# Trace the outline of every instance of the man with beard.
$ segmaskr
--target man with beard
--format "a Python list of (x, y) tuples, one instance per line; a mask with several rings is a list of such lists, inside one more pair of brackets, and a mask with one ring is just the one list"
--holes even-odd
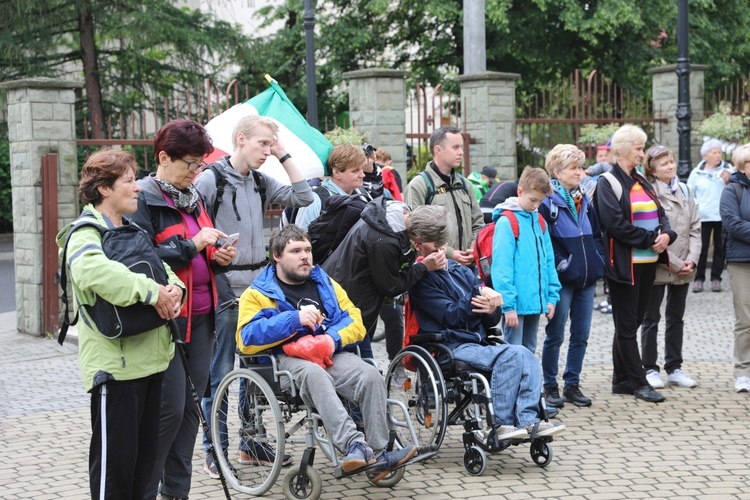
[[(386, 413), (387, 397), (384, 382), (377, 368), (342, 348), (365, 338), (365, 332), (360, 312), (349, 299), (345, 291), (319, 267), (312, 264), (312, 249), (308, 235), (292, 223), (271, 236), (269, 251), (273, 260), (241, 296), (237, 334), (237, 343), (242, 353), (253, 354), (271, 348), (278, 357), (278, 369), (290, 372), (305, 404), (316, 408), (333, 443), (345, 456), (342, 467), (345, 472), (352, 472), (371, 464), (376, 464), (367, 470), (370, 481), (377, 482), (393, 469), (407, 462), (416, 454), (417, 448), (413, 444), (394, 451), (385, 451), (389, 436)], [(359, 431), (338, 396), (356, 404), (362, 411), (365, 433)]]

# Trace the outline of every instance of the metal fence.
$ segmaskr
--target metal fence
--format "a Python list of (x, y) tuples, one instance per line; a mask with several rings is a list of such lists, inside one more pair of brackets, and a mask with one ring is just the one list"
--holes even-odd
[(598, 125), (631, 123), (641, 126), (652, 140), (661, 141), (662, 126), (668, 120), (661, 117), (661, 110), (654, 110), (649, 98), (634, 95), (601, 75), (595, 70), (585, 77), (580, 70), (576, 70), (564, 81), (550, 88), (528, 95), (517, 95), (517, 162), (520, 171), (525, 165), (543, 167), (546, 153), (557, 144), (564, 143), (577, 144), (590, 158), (594, 157), (597, 144), (581, 142), (581, 129), (588, 124)]

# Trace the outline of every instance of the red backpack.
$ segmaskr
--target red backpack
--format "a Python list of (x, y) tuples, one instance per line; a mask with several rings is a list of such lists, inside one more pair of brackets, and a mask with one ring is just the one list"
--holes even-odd
[[(484, 226), (478, 233), (473, 248), (475, 264), (476, 264), (480, 278), (486, 286), (492, 288), (491, 273), (492, 255), (493, 241), (495, 229), (495, 221)], [(519, 235), (519, 226), (517, 218), (514, 211), (510, 210), (504, 210), (499, 214), (508, 218), (514, 236), (517, 242)], [(539, 223), (543, 233), (546, 231), (546, 222), (541, 213), (537, 212)]]

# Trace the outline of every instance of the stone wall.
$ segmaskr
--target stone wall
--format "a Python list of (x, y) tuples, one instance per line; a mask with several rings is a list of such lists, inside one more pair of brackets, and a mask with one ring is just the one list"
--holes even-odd
[[(678, 120), (676, 116), (678, 101), (678, 78), (676, 72), (677, 64), (654, 68), (648, 71), (652, 76), (653, 108), (656, 116), (661, 109), (661, 117), (668, 120), (668, 124), (661, 124), (661, 142), (679, 155)], [(705, 117), (704, 110), (704, 75), (709, 66), (704, 65), (690, 64), (690, 102), (692, 114), (691, 123), (694, 132)], [(695, 134), (691, 134), (691, 168), (701, 160), (700, 151), (702, 140)]]
[(345, 72), (342, 76), (348, 81), (349, 91), (350, 123), (359, 131), (367, 133), (368, 142), (376, 147), (386, 149), (392, 156), (394, 167), (399, 171), (405, 183), (406, 177), (406, 141), (405, 118), (406, 98), (405, 71), (376, 68)]
[(75, 141), (75, 89), (81, 87), (82, 83), (42, 78), (3, 82), (0, 87), (7, 92), (7, 116), (9, 131), (14, 230), (14, 249), (16, 284), (17, 327), (20, 332), (36, 335), (44, 335), (42, 317), (42, 206), (41, 169), (41, 157), (48, 153), (58, 153), (58, 229), (75, 219), (79, 213), (77, 189), (78, 183), (77, 156)]
[(466, 128), (463, 132), (468, 133), (476, 143), (470, 145), (470, 163), (472, 171), (480, 171), (484, 165), (494, 166), (497, 170), (499, 179), (516, 179), (515, 82), (521, 75), (513, 73), (483, 72), (457, 77), (461, 84), (461, 100)]

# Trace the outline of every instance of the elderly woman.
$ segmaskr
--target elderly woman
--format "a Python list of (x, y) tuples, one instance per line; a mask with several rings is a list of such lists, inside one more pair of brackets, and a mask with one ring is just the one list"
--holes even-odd
[[(90, 498), (145, 498), (147, 484), (153, 471), (157, 446), (163, 374), (174, 354), (174, 349), (167, 326), (129, 337), (110, 339), (100, 333), (81, 305), (91, 305), (97, 296), (117, 306), (128, 306), (139, 302), (153, 306), (163, 319), (172, 319), (179, 313), (184, 292), (182, 283), (166, 264), (168, 285), (162, 285), (144, 275), (132, 272), (125, 266), (108, 258), (102, 250), (101, 233), (96, 228), (83, 226), (70, 234), (72, 223), (61, 230), (57, 237), (57, 243), (62, 249), (67, 240), (66, 262), (77, 309), (83, 316), (78, 325), (80, 365), (86, 390), (91, 393), (91, 417), (92, 433), (89, 452)], [(104, 229), (130, 224), (125, 215), (136, 211), (140, 188), (136, 182), (137, 166), (134, 157), (126, 152), (107, 150), (94, 153), (83, 166), (79, 191), (86, 212)]]
[(750, 143), (736, 149), (732, 156), (732, 162), (738, 170), (730, 176), (729, 184), (721, 194), (720, 211), (722, 222), (727, 234), (726, 245), (726, 255), (735, 315), (734, 346), (734, 363), (735, 391), (740, 392), (750, 392), (750, 180), (747, 176), (750, 166)]
[[(562, 407), (566, 401), (579, 406), (591, 406), (591, 399), (583, 395), (580, 389), (580, 377), (591, 325), (596, 282), (604, 274), (604, 255), (601, 235), (595, 210), (590, 210), (591, 201), (581, 187), (580, 182), (586, 175), (584, 170), (585, 154), (575, 146), (568, 144), (561, 144), (554, 147), (546, 157), (545, 166), (551, 178), (552, 190), (539, 207), (540, 212), (548, 222), (558, 277), (562, 286), (554, 317), (548, 322), (542, 353), (542, 364), (546, 402), (551, 406)], [(563, 396), (560, 397), (557, 382), (559, 352), (565, 336), (565, 327), (570, 315), (570, 339), (563, 379)]]
[[(141, 189), (138, 199), (138, 209), (133, 219), (151, 235), (160, 255), (172, 268), (188, 287), (187, 303), (177, 319), (188, 360), (190, 373), (198, 394), (204, 394), (214, 345), (214, 315), (217, 304), (215, 272), (225, 271), (236, 253), (235, 247), (216, 248), (216, 244), (228, 236), (213, 227), (212, 221), (204, 203), (193, 185), (193, 181), (204, 167), (203, 158), (214, 149), (206, 131), (201, 125), (191, 120), (175, 120), (164, 125), (154, 137), (154, 149), (157, 165), (157, 172), (139, 181)], [(192, 457), (199, 424), (198, 411), (186, 382), (186, 375), (179, 356), (175, 356), (164, 375), (158, 451), (148, 491), (148, 498), (155, 498), (160, 479), (162, 497), (188, 498), (191, 483)]]
[(729, 181), (729, 177), (733, 170), (733, 166), (722, 160), (721, 143), (718, 139), (711, 139), (703, 144), (700, 152), (703, 159), (690, 173), (687, 184), (694, 196), (699, 209), (699, 213), (701, 221), (702, 245), (701, 255), (698, 262), (693, 291), (697, 293), (703, 291), (706, 272), (708, 250), (713, 236), (713, 253), (710, 277), (712, 292), (721, 292), (721, 275), (723, 271), (725, 258), (723, 245), (721, 240), (722, 224), (719, 207), (719, 202), (723, 189)]
[(616, 131), (611, 140), (611, 147), (614, 163), (613, 172), (602, 174), (598, 179), (596, 192), (598, 213), (604, 232), (605, 255), (608, 256), (605, 269), (605, 275), (609, 283), (615, 332), (613, 342), (613, 369), (612, 390), (613, 394), (633, 394), (637, 399), (657, 403), (666, 399), (649, 385), (638, 348), (637, 334), (648, 304), (658, 262), (667, 262), (666, 249), (676, 238), (653, 187), (637, 170), (644, 157), (644, 149), (647, 136), (643, 130), (633, 125), (625, 125)]
[(663, 146), (655, 146), (648, 151), (643, 163), (644, 173), (651, 182), (667, 215), (672, 229), (680, 236), (667, 249), (669, 263), (657, 265), (656, 275), (641, 331), (641, 348), (643, 364), (649, 384), (655, 388), (665, 387), (657, 363), (657, 341), (658, 325), (661, 318), (660, 309), (666, 290), (667, 296), (665, 315), (666, 319), (665, 340), (665, 369), (667, 383), (683, 387), (693, 387), (698, 384), (682, 368), (683, 319), (690, 282), (694, 279), (696, 263), (701, 251), (701, 225), (696, 202), (686, 185), (677, 179), (674, 152)]

